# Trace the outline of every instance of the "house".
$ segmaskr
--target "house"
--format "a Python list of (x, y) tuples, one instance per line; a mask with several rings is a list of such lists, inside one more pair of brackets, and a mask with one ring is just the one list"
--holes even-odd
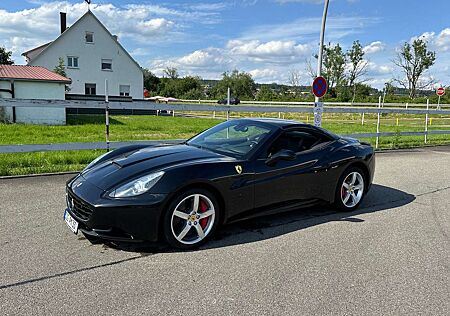
[[(0, 65), (0, 98), (37, 99), (44, 99), (65, 100), (65, 85), (70, 84), (70, 79), (52, 72), (45, 68), (36, 66), (12, 65)], [(0, 102), (0, 120), (10, 122), (41, 124), (65, 124), (66, 120), (66, 115), (65, 108), (41, 107), (2, 107)]]
[(58, 62), (60, 57), (64, 59), (67, 76), (73, 81), (70, 86), (70, 94), (105, 95), (105, 80), (108, 79), (108, 95), (113, 96), (129, 96), (135, 99), (143, 99), (143, 73), (141, 68), (119, 42), (117, 37), (111, 34), (92, 12), (89, 10), (69, 28), (66, 27), (66, 13), (60, 12), (60, 23), (61, 33), (55, 40), (23, 53), (28, 64), (34, 66), (42, 66), (48, 69), (54, 69)]

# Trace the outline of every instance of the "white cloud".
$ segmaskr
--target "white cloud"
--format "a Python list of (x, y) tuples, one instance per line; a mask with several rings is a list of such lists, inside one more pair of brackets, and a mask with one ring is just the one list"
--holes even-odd
[(270, 82), (279, 81), (277, 80), (280, 76), (278, 71), (274, 69), (264, 68), (260, 69), (255, 69), (248, 71), (252, 76), (252, 77), (255, 81), (263, 83), (266, 82)]
[(444, 28), (446, 29), (442, 30), (436, 38), (434, 44), (442, 51), (448, 51), (450, 48), (450, 28)]
[(188, 68), (209, 67), (223, 67), (231, 63), (231, 59), (225, 55), (222, 50), (215, 48), (207, 48), (209, 49), (195, 51), (192, 53), (182, 57), (175, 60), (175, 62), (181, 66), (184, 66)]
[(368, 64), (367, 68), (369, 72), (369, 76), (372, 75), (383, 75), (390, 74), (394, 72), (394, 68), (393, 65), (389, 64), (379, 64), (372, 62), (368, 62)]
[(429, 44), (431, 49), (434, 49), (438, 51), (443, 52), (450, 50), (450, 28), (444, 28), (437, 36), (435, 32), (426, 32), (419, 36), (415, 36), (410, 39), (411, 44), (414, 40), (419, 38), (425, 41)]
[(298, 44), (293, 41), (271, 41), (263, 43), (258, 40), (247, 41), (239, 40), (231, 40), (227, 43), (226, 47), (231, 55), (252, 59), (250, 60), (260, 62), (264, 61), (274, 63), (290, 63), (298, 61), (298, 59), (306, 57), (310, 52), (310, 47), (306, 44)]
[(363, 48), (363, 51), (367, 54), (374, 54), (385, 50), (386, 45), (380, 41), (375, 41), (371, 43)]

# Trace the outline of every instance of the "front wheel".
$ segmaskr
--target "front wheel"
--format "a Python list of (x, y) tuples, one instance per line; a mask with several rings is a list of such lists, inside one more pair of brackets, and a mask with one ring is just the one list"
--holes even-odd
[(355, 167), (351, 167), (346, 170), (341, 176), (338, 182), (336, 190), (335, 201), (335, 205), (339, 210), (346, 211), (352, 211), (358, 207), (362, 201), (365, 194), (365, 179), (364, 174), (360, 168)]
[(163, 225), (165, 240), (172, 246), (181, 249), (192, 249), (197, 247), (206, 242), (209, 237), (214, 233), (219, 221), (219, 206), (215, 197), (208, 191), (200, 189), (193, 189), (185, 192), (176, 197), (170, 205), (165, 215)]

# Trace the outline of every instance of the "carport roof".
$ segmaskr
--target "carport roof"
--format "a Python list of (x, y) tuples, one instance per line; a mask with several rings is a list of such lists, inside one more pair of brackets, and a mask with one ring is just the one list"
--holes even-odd
[(71, 83), (71, 80), (65, 77), (55, 73), (43, 67), (38, 66), (18, 65), (0, 65), (0, 79), (11, 79), (25, 81), (41, 81), (50, 82)]

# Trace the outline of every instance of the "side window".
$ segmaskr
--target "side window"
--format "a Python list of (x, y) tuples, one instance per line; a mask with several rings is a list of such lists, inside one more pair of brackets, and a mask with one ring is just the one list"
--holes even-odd
[(296, 130), (294, 131), (288, 131), (283, 133), (271, 146), (268, 151), (267, 155), (269, 156), (283, 149), (294, 151), (296, 153), (300, 153), (308, 150), (313, 148), (322, 143), (327, 142), (331, 140), (326, 137), (320, 134), (305, 130)]

